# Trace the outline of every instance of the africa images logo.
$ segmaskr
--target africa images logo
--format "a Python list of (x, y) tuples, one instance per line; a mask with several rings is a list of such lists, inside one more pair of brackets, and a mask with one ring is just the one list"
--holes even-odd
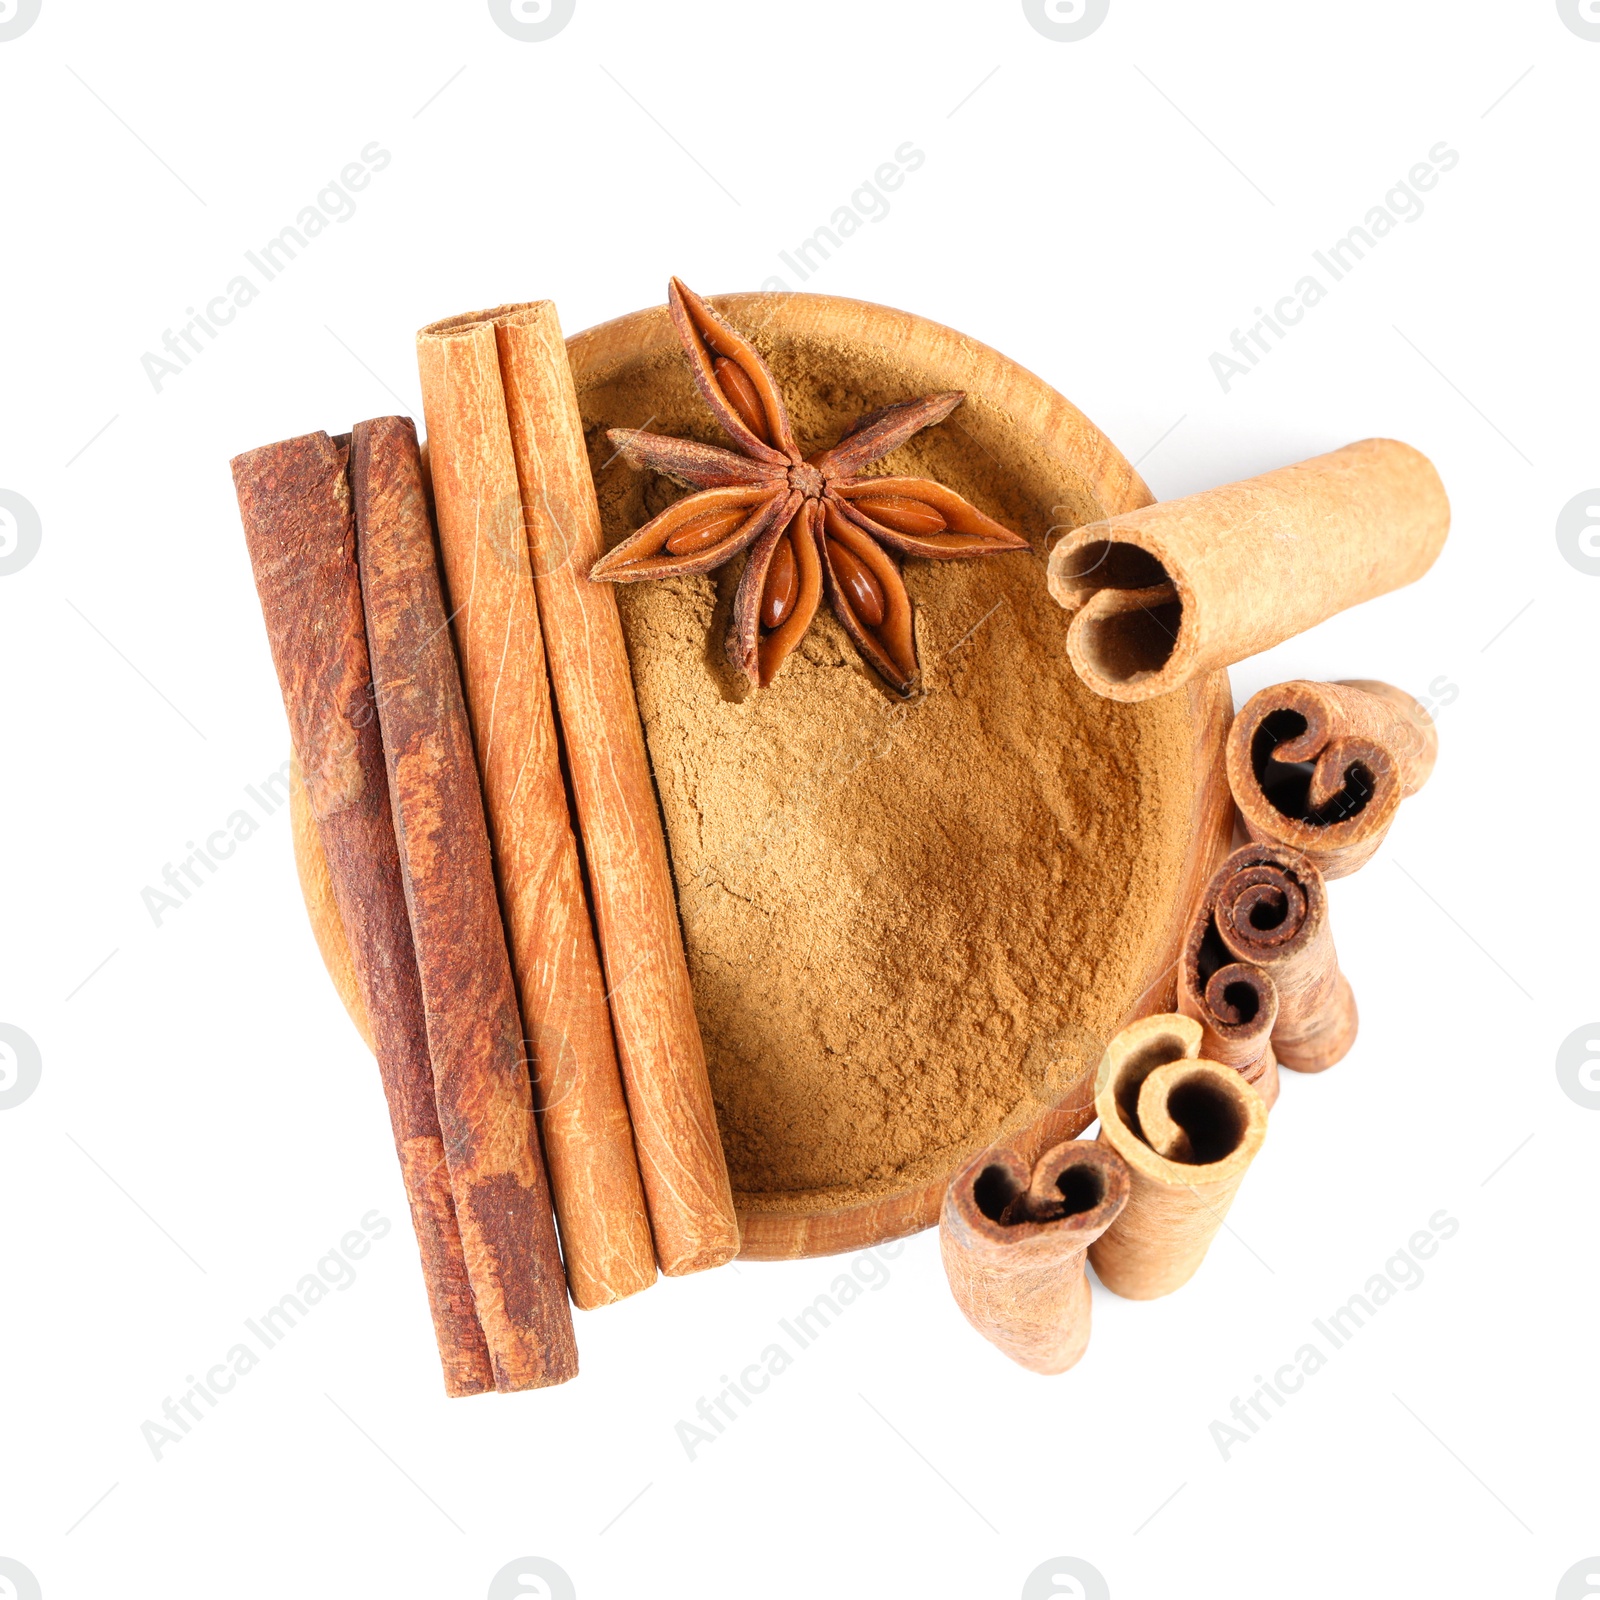
[(39, 18), (42, 0), (0, 0), (0, 43), (14, 40), (27, 32)]
[(1110, 0), (1023, 0), (1023, 11), (1030, 25), (1042, 36), (1056, 42), (1075, 42), (1086, 38), (1099, 28), (1109, 13)]
[(12, 490), (0, 489), (0, 576), (9, 576), (24, 569), (38, 553), (42, 539), (42, 528), (39, 514), (28, 500)]
[(576, 0), (489, 0), (489, 12), (496, 25), (510, 37), (521, 42), (543, 42), (560, 33), (573, 18)]

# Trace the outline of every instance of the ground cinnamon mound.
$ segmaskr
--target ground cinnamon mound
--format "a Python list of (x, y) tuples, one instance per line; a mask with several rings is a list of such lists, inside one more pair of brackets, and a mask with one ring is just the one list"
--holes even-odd
[[(712, 576), (623, 586), (618, 594), (677, 883), (691, 973), (733, 1185), (746, 1210), (807, 1211), (865, 1201), (925, 1183), (1035, 1116), (1094, 1064), (1153, 959), (1183, 862), (1193, 781), (1184, 695), (1128, 706), (1096, 698), (1066, 661), (1066, 617), (1046, 592), (1044, 553), (1061, 531), (1104, 514), (1079, 479), (977, 396), (872, 470), (934, 477), (1034, 543), (1032, 552), (945, 563), (906, 561), (903, 574), (915, 604), (924, 686), (914, 702), (898, 702), (860, 661), (826, 607), (769, 689), (750, 693), (722, 656), (739, 560)], [(609, 546), (684, 492), (615, 458), (602, 429), (633, 426), (723, 444), (676, 351), (607, 374), (580, 394)], [(827, 446), (858, 413), (923, 392), (888, 350), (772, 335), (748, 328), (782, 385), (803, 451)]]

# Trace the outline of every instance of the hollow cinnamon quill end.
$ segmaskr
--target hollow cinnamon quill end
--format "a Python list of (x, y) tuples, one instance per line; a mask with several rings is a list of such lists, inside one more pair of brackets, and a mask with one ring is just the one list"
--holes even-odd
[(1091, 1297), (1084, 1269), (1086, 1249), (1112, 1225), (1128, 1201), (1129, 1179), (1125, 1165), (1110, 1146), (1090, 1141), (1068, 1141), (1047, 1151), (1031, 1169), (1016, 1150), (1001, 1146), (985, 1152), (958, 1173), (947, 1191), (940, 1224), (941, 1255), (956, 1304), (972, 1326), (1009, 1358), (1031, 1371), (1047, 1374), (1063, 1372), (1080, 1361), (1089, 1340)]
[(1100, 1138), (1124, 1157), (1131, 1178), (1127, 1208), (1088, 1252), (1105, 1287), (1129, 1299), (1161, 1298), (1186, 1283), (1198, 1269), (1267, 1131), (1267, 1108), (1259, 1093), (1233, 1068), (1195, 1057), (1203, 1030), (1195, 1019), (1172, 1015), (1144, 1019), (1121, 1032), (1108, 1046), (1097, 1104), (1101, 1112)]
[(1437, 756), (1437, 731), (1426, 709), (1404, 691), (1372, 679), (1325, 683), (1297, 679), (1259, 692), (1246, 703), (1231, 728), (1225, 752), (1228, 781), (1247, 832), (1252, 839), (1283, 844), (1308, 856), (1327, 879), (1348, 876), (1370, 859), (1382, 842), (1405, 796), (1416, 793), (1428, 779)]
[(1257, 965), (1271, 976), (1280, 999), (1271, 1040), (1279, 1063), (1298, 1071), (1323, 1071), (1347, 1054), (1356, 1037), (1358, 1018), (1354, 996), (1339, 966), (1329, 919), (1328, 897), (1323, 875), (1313, 860), (1289, 846), (1256, 841), (1233, 852), (1217, 872), (1213, 915), (1220, 941), (1236, 960)]
[(1048, 558), (1047, 585), (1054, 599), (1073, 614), (1067, 642), (1069, 660), (1080, 678), (1100, 696), (1127, 703), (1139, 702), (1173, 691), (1192, 675), (1196, 644), (1196, 598), (1186, 582), (1170, 566), (1159, 538), (1141, 544), (1125, 541), (1115, 531), (1116, 520), (1082, 527), (1062, 540)]

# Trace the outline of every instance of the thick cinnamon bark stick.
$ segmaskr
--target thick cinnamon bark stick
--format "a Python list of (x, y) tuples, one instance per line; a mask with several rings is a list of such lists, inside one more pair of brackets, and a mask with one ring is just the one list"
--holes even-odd
[(1058, 542), (1049, 560), (1049, 591), (1074, 614), (1068, 634), (1068, 656), (1079, 675), (1097, 694), (1134, 702), (1170, 692), (1198, 674), (1225, 667), (1293, 636), (1349, 607), (1417, 580), (1433, 564), (1449, 531), (1449, 503), (1434, 467), (1419, 452), (1394, 440), (1372, 439), (1251, 479), (1080, 527)]
[(738, 1253), (739, 1233), (684, 952), (675, 894), (613, 586), (588, 582), (587, 572), (603, 552), (602, 532), (573, 380), (554, 306), (547, 301), (482, 314), (494, 320), (540, 613), (588, 868), (618, 1046), (659, 1260), (665, 1273), (677, 1275), (716, 1266)]
[(442, 598), (414, 428), (407, 418), (389, 417), (358, 424), (352, 438), (351, 477), (374, 690), (422, 994), (439, 1116), (474, 1299), (500, 1390), (524, 1389), (565, 1381), (577, 1373), (576, 1351), (544, 1167), (537, 1140), (520, 1020), (495, 887), (471, 738)]
[(1250, 838), (1289, 845), (1308, 856), (1328, 880), (1348, 875), (1364, 865), (1380, 845), (1403, 799), (1419, 791), (1431, 773), (1437, 756), (1437, 730), (1427, 711), (1413, 697), (1392, 685), (1368, 679), (1325, 683), (1297, 680), (1261, 691), (1250, 699), (1234, 722), (1225, 750), (1229, 783)]
[(384, 758), (374, 710), (344, 444), (319, 433), (248, 451), (232, 462), (243, 524), (299, 768), (320, 842), (327, 887), (345, 931), (351, 965), (382, 1078), (449, 1395), (473, 1394), (495, 1386), (486, 1344), (475, 1312), (441, 1139), (420, 989), (391, 816)]
[(1101, 1120), (1100, 1136), (1122, 1156), (1130, 1171), (1129, 1204), (1090, 1250), (1090, 1259), (1103, 1283), (1119, 1295), (1139, 1299), (1158, 1298), (1182, 1286), (1197, 1272), (1267, 1131), (1267, 1110), (1259, 1095), (1231, 1068), (1196, 1058), (1203, 1030), (1195, 1019), (1172, 1014), (1147, 1017), (1128, 1026), (1112, 1039), (1103, 1061), (1096, 1104)]
[(1236, 960), (1221, 938), (1215, 923), (1216, 899), (1227, 880), (1223, 873), (1214, 874), (1191, 919), (1179, 959), (1176, 990), (1178, 1012), (1199, 1021), (1204, 1031), (1199, 1052), (1206, 1058), (1234, 1068), (1255, 1087), (1269, 1109), (1279, 1095), (1278, 1067), (1270, 1039), (1278, 1017), (1279, 1001), (1274, 980), (1258, 966)]
[(535, 1095), (572, 1298), (584, 1309), (604, 1305), (646, 1288), (656, 1279), (655, 1258), (564, 780), (493, 327), (458, 320), (421, 331), (418, 352), (440, 550), (509, 942), (531, 1055)]
[(1321, 1072), (1343, 1058), (1354, 1043), (1359, 1021), (1353, 993), (1338, 964), (1329, 922), (1326, 887), (1316, 865), (1301, 853), (1280, 845), (1253, 843), (1233, 852), (1216, 875), (1215, 921), (1219, 939), (1236, 960), (1254, 964), (1270, 975), (1280, 1000), (1271, 1041), (1280, 1064), (1302, 1072)]
[(1012, 1360), (1038, 1373), (1059, 1373), (1075, 1365), (1085, 1351), (1090, 1336), (1091, 1294), (1085, 1271), (1086, 1249), (1110, 1227), (1128, 1200), (1129, 1178), (1125, 1163), (1107, 1143), (1072, 1140), (1049, 1149), (1031, 1170), (1016, 1150), (1001, 1146), (984, 1153), (955, 1177), (947, 1191), (940, 1222), (941, 1255), (954, 1298), (971, 1325)]

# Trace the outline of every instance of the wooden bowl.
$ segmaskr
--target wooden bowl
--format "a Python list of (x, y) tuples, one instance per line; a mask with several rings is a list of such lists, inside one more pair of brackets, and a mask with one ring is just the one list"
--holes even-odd
[[(1037, 556), (906, 566), (921, 616), (953, 628), (957, 595), (978, 606), (989, 593), (1038, 609), (1046, 535), (1146, 505), (1153, 498), (1126, 459), (1085, 416), (1036, 376), (977, 341), (911, 314), (851, 300), (789, 294), (718, 296), (716, 308), (763, 349), (791, 400), (803, 449), (819, 447), (859, 410), (924, 393), (962, 389), (969, 398), (949, 423), (948, 458), (902, 464), (898, 456), (876, 470), (922, 472), (946, 482), (1037, 541)], [(1097, 993), (1081, 1041), (1001, 1114), (965, 1126), (958, 1141), (924, 1151), (900, 1173), (834, 1185), (808, 1165), (804, 1181), (783, 1176), (763, 1191), (734, 1175), (745, 1257), (775, 1259), (817, 1256), (869, 1246), (934, 1224), (949, 1178), (986, 1145), (1004, 1137), (1028, 1155), (1080, 1132), (1093, 1118), (1093, 1078), (1103, 1040), (1124, 1020), (1171, 1007), (1175, 957), (1191, 908), (1230, 843), (1232, 810), (1220, 759), (1232, 707), (1226, 674), (1218, 673), (1144, 709), (1079, 698), (1084, 716), (1152, 717), (1151, 756), (1135, 778), (1159, 798), (1167, 829), (1157, 882), (1143, 884), (1143, 913), (1109, 936), (1127, 940), (1117, 993)], [(760, 1128), (761, 1105), (725, 1075), (719, 1041), (707, 1025), (705, 962), (727, 954), (710, 948), (695, 898), (705, 887), (690, 860), (692, 780), (684, 778), (685, 742), (648, 641), (662, 639), (663, 618), (684, 655), (685, 617), (706, 639), (702, 717), (727, 715), (714, 740), (747, 740), (736, 760), (758, 762), (774, 738), (753, 716), (718, 657), (732, 570), (720, 579), (636, 586), (621, 595), (647, 736), (657, 773), (720, 1114), (732, 1161)], [(716, 439), (697, 403), (664, 307), (617, 318), (567, 341), (611, 540), (659, 507), (662, 491), (610, 457), (603, 429), (640, 426)], [(364, 1024), (307, 808), (297, 786), (294, 834), (302, 884), (324, 959), (358, 1027)], [(1078, 686), (1066, 658), (1063, 646), (1046, 660), (1056, 698)], [(797, 691), (809, 667), (793, 658), (764, 696)], [(877, 687), (862, 671), (848, 686), (869, 713)], [(827, 656), (837, 624), (822, 618), (813, 654)], [(960, 477), (969, 458), (989, 492)], [(925, 642), (925, 675), (941, 688)], [(786, 716), (808, 715), (798, 699)]]

